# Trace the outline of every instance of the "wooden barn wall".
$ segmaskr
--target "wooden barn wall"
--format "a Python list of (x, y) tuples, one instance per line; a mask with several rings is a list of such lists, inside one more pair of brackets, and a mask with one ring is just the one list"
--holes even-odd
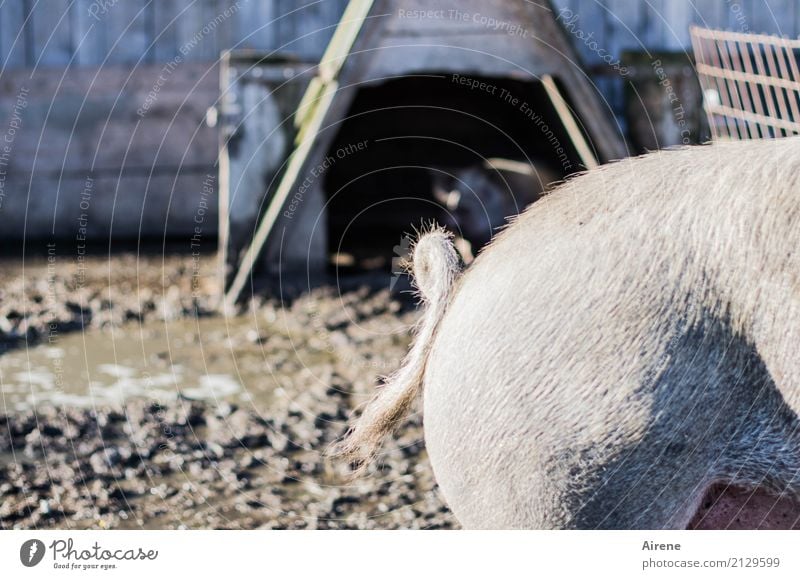
[[(795, 37), (800, 33), (800, 7), (795, 0), (555, 0), (557, 10), (568, 9), (580, 16), (581, 27), (588, 32), (593, 32), (598, 44), (617, 56), (624, 50), (690, 50), (689, 26), (694, 25), (747, 32), (773, 34)], [(579, 42), (575, 42), (588, 62), (599, 62), (598, 55)]]
[[(168, 61), (200, 33), (202, 37), (186, 56), (186, 60), (214, 60), (221, 50), (235, 46), (292, 52), (307, 60), (320, 57), (347, 2), (343, 0), (6, 0), (0, 8), (0, 53), (3, 69), (42, 66), (99, 66), (109, 64), (155, 63)], [(615, 55), (626, 49), (655, 49), (678, 50), (689, 47), (688, 26), (692, 24), (797, 37), (800, 27), (800, 9), (796, 0), (555, 0), (556, 11), (567, 8), (580, 16), (580, 28), (593, 34), (599, 45)], [(588, 62), (599, 62), (599, 56), (577, 41), (578, 47)], [(203, 35), (202, 29), (216, 19), (215, 29)], [(227, 10), (232, 16), (220, 18)]]
[(346, 0), (22, 0), (6, 0), (0, 8), (0, 55), (4, 69), (17, 68), (80, 66), (167, 62), (180, 53), (181, 47), (192, 46), (185, 60), (200, 61), (216, 59), (221, 50), (232, 47), (277, 50), (295, 53), (304, 59), (320, 58), (346, 5)]
[[(254, 48), (295, 54), (309, 63), (320, 58), (347, 3), (341, 0), (7, 0), (0, 5), (0, 131), (8, 131), (21, 93), (26, 101), (16, 125), (13, 145), (3, 160), (0, 238), (9, 239), (60, 232), (72, 236), (87, 178), (94, 175), (89, 231), (98, 240), (110, 235), (183, 236), (191, 234), (208, 176), (216, 172), (217, 131), (204, 125), (205, 110), (219, 97), (216, 62), (221, 49)], [(555, 13), (578, 15), (572, 27), (592, 36), (597, 45), (588, 45), (573, 34), (573, 40), (601, 91), (619, 115), (624, 81), (602, 61), (598, 47), (616, 56), (625, 50), (689, 50), (689, 24), (797, 37), (800, 27), (800, 6), (793, 0), (555, 0)], [(204, 224), (204, 235), (216, 234), (213, 200)], [(154, 99), (152, 93), (160, 76), (164, 78)]]
[(302, 1), (288, 0), (7, 0), (0, 5), (0, 138), (13, 129), (13, 144), (0, 163), (0, 241), (82, 237), (100, 243), (110, 239), (193, 239), (201, 228), (202, 240), (212, 242), (217, 230), (217, 182), (218, 130), (205, 124), (206, 112), (219, 99), (219, 53), (226, 48), (255, 48), (293, 54), (308, 62), (316, 62), (327, 44), (346, 4), (345, 0)]
[(599, 51), (603, 50), (619, 58), (624, 51), (685, 51), (691, 55), (690, 25), (752, 33), (772, 34), (795, 38), (800, 34), (800, 3), (795, 0), (554, 0), (555, 10), (564, 19), (578, 15), (571, 26), (574, 31), (581, 31), (597, 44), (574, 38), (574, 44), (594, 78), (599, 90), (619, 116), (623, 115), (624, 79), (602, 61)]

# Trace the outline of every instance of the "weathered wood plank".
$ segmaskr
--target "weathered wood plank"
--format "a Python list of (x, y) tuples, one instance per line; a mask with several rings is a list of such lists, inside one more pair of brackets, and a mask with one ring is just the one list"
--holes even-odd
[[(46, 175), (38, 175), (26, 180), (11, 179), (5, 184), (9, 191), (0, 212), (4, 225), (0, 230), (0, 240), (20, 240), (27, 229), (27, 239), (46, 238), (51, 234), (63, 239), (76, 239), (80, 232), (87, 241), (146, 239), (184, 238), (188, 241), (194, 232), (195, 217), (201, 214), (203, 233), (209, 236), (215, 235), (217, 228), (217, 199), (212, 195), (202, 200), (203, 184), (211, 174), (200, 169), (171, 175), (121, 174), (82, 175), (68, 174), (59, 179)], [(90, 194), (85, 197), (81, 195), (86, 191)]]
[(178, 54), (178, 32), (179, 20), (183, 15), (183, 11), (191, 6), (182, 0), (161, 0), (155, 4), (155, 15), (154, 57), (156, 62), (168, 62)]
[(692, 16), (692, 23), (701, 27), (718, 29), (727, 26), (727, 4), (718, 0), (694, 0), (694, 12)]
[[(160, 235), (164, 227), (165, 199), (169, 199), (173, 181), (179, 180), (170, 210), (169, 235), (187, 231), (195, 209), (188, 201), (198, 192), (205, 174), (216, 174), (217, 133), (204, 124), (205, 110), (216, 100), (218, 93), (218, 74), (214, 68), (194, 87), (209, 68), (208, 63), (185, 62), (174, 71), (144, 116), (140, 118), (135, 112), (143, 104), (163, 65), (142, 65), (132, 72), (127, 65), (108, 65), (100, 69), (77, 67), (68, 71), (63, 80), (46, 68), (38, 69), (33, 78), (25, 69), (4, 73), (0, 89), (0, 110), (11, 111), (21, 86), (36, 87), (28, 95), (9, 161), (0, 221), (14, 226), (0, 226), (0, 237), (9, 238), (21, 233), (15, 226), (24, 222), (26, 203), (30, 189), (29, 226), (35, 222), (49, 233), (55, 209), (60, 234), (75, 235), (68, 229), (74, 226), (74, 208), (66, 199), (79, 193), (87, 176), (95, 176), (104, 200), (118, 194), (117, 219), (124, 219), (125, 212), (147, 210), (146, 235)], [(109, 228), (110, 210), (107, 204), (93, 206), (95, 225)], [(114, 222), (115, 234), (131, 233), (126, 224)], [(148, 178), (152, 178), (146, 207), (144, 194)], [(211, 220), (208, 232), (216, 231), (216, 220)]]
[(127, 63), (148, 62), (144, 56), (150, 43), (150, 37), (147, 22), (148, 17), (147, 12), (152, 9), (151, 0), (145, 2), (118, 2), (109, 8), (108, 12), (103, 19), (102, 24), (107, 30), (107, 42), (109, 57), (109, 63)]
[(104, 62), (108, 54), (107, 33), (105, 22), (106, 14), (102, 14), (95, 0), (76, 0), (74, 21), (75, 31), (75, 49), (77, 53), (76, 61), (79, 66), (99, 66)]
[(797, 8), (797, 2), (790, 0), (757, 0), (753, 10), (752, 21), (753, 32), (771, 34), (783, 36), (795, 36), (794, 23), (794, 13)]
[(640, 35), (648, 49), (659, 50), (663, 50), (666, 46), (666, 26), (664, 8), (665, 0), (644, 0), (642, 24), (640, 31)]
[(693, 7), (687, 2), (682, 2), (671, 1), (663, 3), (663, 13), (665, 25), (664, 47), (669, 50), (683, 50), (690, 45), (689, 26), (692, 21)]
[(568, 39), (576, 49), (584, 61), (591, 66), (602, 62), (597, 47), (607, 47), (606, 28), (603, 24), (607, 15), (605, 7), (592, 0), (583, 0), (574, 8), (570, 8), (570, 12), (562, 11), (556, 11), (556, 15), (567, 30)]
[(299, 49), (297, 32), (298, 22), (307, 12), (309, 8), (302, 7), (313, 0), (302, 0), (298, 2), (290, 0), (274, 0), (276, 14), (281, 15), (287, 15), (276, 20), (276, 37), (275, 39), (276, 47), (282, 47), (280, 51), (287, 52), (294, 52)]
[(217, 60), (222, 45), (217, 39), (226, 36), (225, 30), (232, 25), (232, 21), (238, 8), (234, 6), (234, 12), (226, 14), (227, 2), (219, 2), (215, 0), (195, 0), (181, 15), (177, 22), (177, 36), (178, 50), (188, 61)]
[(274, 0), (269, 2), (241, 2), (235, 18), (236, 23), (235, 30), (236, 41), (239, 48), (256, 48), (268, 50), (277, 48), (277, 25), (275, 20), (278, 16)]
[(243, 0), (211, 0), (208, 4), (212, 7), (214, 19), (221, 15), (225, 17), (225, 21), (221, 23), (216, 33), (212, 56), (214, 60), (218, 59), (222, 51), (231, 47), (236, 41), (235, 35), (237, 23), (237, 14), (241, 9), (243, 4)]
[(644, 8), (641, 2), (630, 3), (623, 0), (606, 0), (605, 4), (608, 10), (605, 15), (603, 24), (606, 29), (607, 50), (617, 58), (625, 50), (645, 50), (642, 39), (639, 34), (642, 15)]
[(730, 3), (726, 2), (726, 13), (725, 22), (723, 28), (726, 29), (739, 32), (755, 32), (753, 28), (753, 0), (732, 0)]
[(288, 25), (286, 29), (279, 29), (280, 37), (287, 41), (292, 41), (290, 48), (304, 59), (319, 58), (327, 45), (333, 33), (332, 25), (339, 20), (332, 16), (329, 10), (330, 2), (326, 0), (310, 2), (298, 13), (296, 18), (286, 19), (281, 22)]
[(6, 2), (0, 11), (0, 69), (15, 68), (25, 66), (25, 34), (23, 28), (23, 24), (25, 20), (25, 10), (22, 2)]
[(70, 13), (75, 11), (75, 6), (70, 7), (71, 0), (51, 0), (50, 2), (37, 4), (32, 13), (35, 47), (36, 66), (64, 66), (69, 63), (75, 48), (73, 38), (75, 31)]

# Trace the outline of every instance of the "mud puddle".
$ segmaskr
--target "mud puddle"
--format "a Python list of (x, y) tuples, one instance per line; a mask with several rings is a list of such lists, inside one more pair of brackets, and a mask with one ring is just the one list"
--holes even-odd
[[(212, 403), (227, 402), (250, 406), (257, 410), (268, 408), (281, 381), (264, 343), (265, 335), (275, 336), (275, 330), (247, 316), (233, 318), (204, 317), (166, 322), (158, 321), (65, 334), (35, 346), (13, 350), (0, 357), (0, 413), (12, 413), (43, 406), (91, 407), (121, 404), (132, 399), (145, 399), (163, 403), (181, 398)], [(325, 356), (321, 354), (308, 356), (318, 359)]]

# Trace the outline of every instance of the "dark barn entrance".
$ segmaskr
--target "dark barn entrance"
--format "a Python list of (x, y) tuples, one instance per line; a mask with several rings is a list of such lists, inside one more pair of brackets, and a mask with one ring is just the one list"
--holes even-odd
[(327, 203), (328, 243), (333, 271), (339, 273), (377, 268), (389, 272), (406, 235), (423, 222), (440, 221), (444, 207), (432, 195), (432, 175), (440, 170), (449, 174), (458, 169), (481, 165), (487, 158), (511, 159), (549, 170), (541, 174), (541, 179), (561, 178), (581, 168), (581, 163), (540, 82), (502, 78), (463, 76), (444, 73), (428, 73), (394, 79), (359, 90), (327, 153), (334, 161), (326, 172), (323, 186)]

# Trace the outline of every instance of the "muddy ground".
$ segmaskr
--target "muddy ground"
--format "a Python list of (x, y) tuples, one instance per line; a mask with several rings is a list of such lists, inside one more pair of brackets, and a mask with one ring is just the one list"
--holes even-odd
[[(380, 376), (395, 369), (406, 350), (416, 314), (411, 301), (365, 287), (354, 290), (320, 289), (285, 305), (275, 300), (251, 301), (237, 317), (220, 320), (228, 330), (226, 340), (238, 363), (263, 365), (264, 382), (273, 392), (268, 404), (193, 400), (181, 395), (166, 401), (137, 397), (113, 406), (37, 406), (0, 415), (0, 528), (450, 528), (458, 526), (438, 495), (424, 450), (420, 419), (417, 415), (368, 476), (352, 482), (347, 466), (327, 459), (323, 451), (342, 435), (352, 408), (368, 399)], [(7, 353), (57, 342), (70, 332), (103, 332), (109, 328), (166, 324), (181, 318), (214, 315), (215, 257), (125, 255), (77, 262), (58, 259), (55, 267), (44, 258), (26, 263), (10, 262), (0, 265), (0, 341)]]
[[(458, 528), (438, 493), (422, 442), (421, 418), (417, 413), (365, 478), (350, 480), (348, 466), (326, 458), (325, 450), (343, 434), (353, 409), (368, 400), (380, 378), (397, 368), (406, 351), (417, 312), (410, 296), (362, 287), (317, 289), (286, 304), (274, 299), (251, 300), (238, 314), (216, 314), (215, 257), (116, 255), (112, 259), (96, 257), (79, 262), (59, 257), (0, 262), (0, 528), (241, 528), (324, 529)], [(178, 368), (191, 366), (202, 383), (203, 372), (227, 371), (243, 385), (235, 396), (192, 397), (203, 388), (177, 388), (167, 396), (149, 397), (140, 389), (111, 405), (108, 398), (76, 395), (96, 382), (78, 372), (61, 371), (79, 384), (63, 384), (60, 399), (40, 368), (29, 372), (36, 395), (22, 399), (15, 378), (32, 360), (91, 367), (91, 353), (111, 340), (115, 352), (141, 350), (140, 370), (178, 375)], [(800, 504), (741, 489), (714, 488), (703, 502), (693, 528), (800, 528)], [(64, 348), (60, 358), (49, 358), (61, 345), (77, 341), (84, 349)], [(52, 404), (52, 400), (72, 400), (71, 404)]]

